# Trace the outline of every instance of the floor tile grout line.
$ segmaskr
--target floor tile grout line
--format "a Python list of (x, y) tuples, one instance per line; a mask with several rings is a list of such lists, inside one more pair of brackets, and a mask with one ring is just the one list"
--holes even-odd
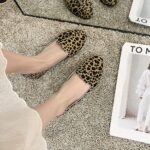
[(150, 34), (135, 32), (129, 31), (118, 29), (106, 27), (102, 26), (90, 25), (82, 23), (79, 23), (71, 21), (64, 20), (52, 18), (38, 16), (34, 15), (26, 14), (22, 9), (16, 0), (14, 0), (15, 3), (23, 15), (25, 16), (37, 18), (51, 20), (53, 21), (64, 22), (72, 24), (80, 25), (94, 28), (98, 28), (101, 29), (114, 31), (128, 34), (140, 35), (141, 36), (146, 36), (150, 37)]

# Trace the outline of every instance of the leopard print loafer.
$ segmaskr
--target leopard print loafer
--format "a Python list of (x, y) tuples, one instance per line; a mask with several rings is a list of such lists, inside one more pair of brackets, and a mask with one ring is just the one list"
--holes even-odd
[[(93, 56), (89, 58), (80, 65), (75, 72), (83, 81), (91, 86), (89, 91), (95, 87), (98, 83), (103, 72), (103, 59), (99, 56)], [(74, 102), (70, 105), (69, 105), (65, 111), (71, 110), (69, 109), (71, 108), (76, 104), (80, 102), (80, 100)]]
[(108, 6), (111, 7), (115, 6), (118, 2), (118, 0), (100, 0), (103, 4)]
[(102, 75), (103, 71), (103, 59), (99, 56), (93, 56), (88, 59), (77, 68), (76, 72), (79, 76), (82, 79), (92, 87), (90, 88), (94, 88), (97, 84), (99, 80)]
[(67, 7), (73, 14), (81, 18), (86, 19), (90, 19), (92, 17), (93, 13), (92, 4), (90, 0), (64, 0)]
[(79, 51), (81, 50), (84, 45), (85, 41), (86, 41), (86, 37), (87, 37), (85, 32), (81, 30), (72, 30), (65, 32), (59, 35), (57, 39), (57, 43), (62, 47), (62, 49), (68, 53), (68, 57), (70, 57), (74, 55)]
[[(57, 37), (56, 39), (57, 43), (61, 46), (64, 51), (68, 53), (68, 56), (66, 57), (71, 57), (77, 53), (77, 52), (81, 50), (84, 45), (85, 41), (86, 41), (86, 37), (87, 37), (85, 32), (81, 30), (70, 30), (66, 32), (64, 32)], [(24, 76), (29, 78), (32, 79), (37, 79), (44, 75), (47, 71), (47, 70), (44, 71), (39, 73), (29, 74), (24, 75)]]

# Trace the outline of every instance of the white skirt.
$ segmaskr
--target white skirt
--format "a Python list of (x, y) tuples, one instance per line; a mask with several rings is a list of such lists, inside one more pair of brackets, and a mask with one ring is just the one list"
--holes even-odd
[(23, 99), (19, 98), (19, 96), (14, 92), (11, 84), (6, 75), (5, 71), (7, 63), (7, 60), (5, 59), (1, 50), (1, 42), (0, 45), (0, 150), (47, 150), (47, 144), (45, 140), (42, 135), (42, 122), (40, 117), (38, 113), (33, 109), (29, 107)]

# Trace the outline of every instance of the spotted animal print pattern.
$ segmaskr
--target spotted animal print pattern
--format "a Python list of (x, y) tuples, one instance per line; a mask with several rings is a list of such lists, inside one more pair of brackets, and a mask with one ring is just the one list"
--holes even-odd
[(103, 4), (111, 7), (116, 5), (118, 1), (119, 0), (100, 0)]
[(82, 64), (77, 68), (76, 72), (80, 77), (81, 78), (87, 83), (91, 85), (91, 88), (94, 88), (97, 84), (99, 80), (102, 75), (103, 71), (103, 59), (99, 56), (93, 56), (88, 59)]
[(93, 13), (92, 4), (90, 0), (64, 0), (66, 4), (66, 5), (71, 12), (75, 15), (81, 18), (86, 19), (90, 19), (92, 17)]
[[(74, 55), (79, 51), (81, 50), (84, 45), (85, 41), (86, 41), (86, 37), (87, 37), (85, 32), (81, 30), (69, 30), (65, 32), (64, 32), (57, 37), (56, 39), (57, 43), (61, 46), (64, 51), (68, 53), (68, 57), (70, 57)], [(31, 79), (38, 79), (42, 76), (48, 71), (46, 70), (46, 71), (39, 72), (39, 73), (30, 74), (22, 75)]]
[(74, 55), (79, 51), (81, 50), (84, 45), (85, 41), (86, 41), (86, 37), (87, 37), (85, 32), (81, 30), (72, 30), (65, 32), (59, 35), (57, 39), (58, 44), (60, 44), (63, 50), (67, 52), (69, 57), (73, 56)]

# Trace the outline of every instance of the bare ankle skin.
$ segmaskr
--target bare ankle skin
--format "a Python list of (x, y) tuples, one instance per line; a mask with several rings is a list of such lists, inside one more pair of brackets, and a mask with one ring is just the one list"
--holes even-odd
[(6, 74), (7, 73), (15, 73), (28, 74), (37, 73), (48, 69), (55, 65), (59, 62), (66, 58), (68, 54), (62, 50), (62, 48), (55, 42), (54, 42), (47, 47), (39, 54), (35, 56), (27, 56), (20, 54), (15, 53), (11, 51), (3, 50), (2, 51), (4, 55), (4, 56), (7, 60)]
[(43, 104), (39, 105), (34, 109), (40, 114), (43, 124), (43, 128), (47, 126), (48, 122), (53, 120), (57, 118), (58, 116), (62, 115), (69, 105), (82, 98), (86, 92), (90, 89), (90, 85), (86, 84), (82, 79), (80, 79), (78, 75), (74, 74), (73, 74), (71, 78), (63, 84), (59, 91), (49, 98), (50, 99)]
[(54, 42), (47, 47), (39, 54), (33, 57), (34, 58), (37, 60), (39, 60), (39, 62), (41, 62), (39, 69), (38, 68), (37, 72), (43, 71), (54, 66), (58, 63), (66, 58), (68, 54), (65, 52), (63, 50), (56, 42)]

